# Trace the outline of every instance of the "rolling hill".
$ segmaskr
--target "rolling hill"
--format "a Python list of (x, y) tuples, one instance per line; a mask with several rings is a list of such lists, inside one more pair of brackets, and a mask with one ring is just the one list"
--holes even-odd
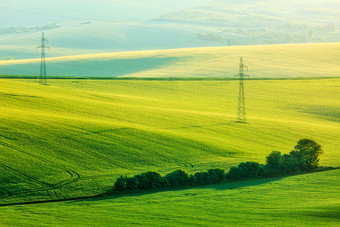
[(180, 167), (192, 173), (198, 170), (204, 170), (214, 167), (227, 168), (242, 161), (258, 161), (263, 163), (267, 155), (273, 150), (279, 150), (286, 154), (292, 149), (298, 140), (305, 137), (314, 139), (324, 147), (325, 153), (320, 161), (324, 166), (339, 166), (340, 156), (338, 138), (340, 137), (339, 94), (340, 79), (330, 79), (280, 80), (255, 80), (246, 82), (246, 90), (249, 124), (240, 124), (235, 121), (238, 87), (237, 81), (158, 81), (132, 80), (48, 80), (48, 86), (41, 86), (34, 80), (1, 79), (0, 148), (0, 167), (1, 177), (0, 182), (1, 204), (30, 201), (69, 198), (99, 194), (111, 189), (116, 178), (123, 174), (131, 175), (153, 169), (164, 174)]
[[(102, 77), (206, 77), (210, 78), (219, 77), (232, 77), (238, 73), (238, 67), (240, 55), (244, 57), (245, 64), (249, 67), (250, 78), (277, 77), (335, 77), (339, 76), (338, 58), (340, 55), (340, 43), (325, 43), (321, 44), (295, 44), (277, 45), (218, 47), (177, 49), (167, 50), (142, 51), (70, 56), (47, 58), (47, 71), (50, 76)], [(40, 63), (40, 59), (26, 59), (24, 60), (12, 60), (0, 61), (0, 75), (39, 75)]]
[[(340, 43), (340, 4), (338, 0), (260, 0), (256, 1), (248, 0), (146, 0), (142, 2), (137, 0), (84, 1), (74, 0), (1, 0), (0, 8), (0, 226), (209, 226), (340, 226), (340, 76), (339, 71)], [(312, 139), (321, 144), (324, 151), (320, 161), (322, 167), (335, 167), (307, 173), (299, 173), (270, 178), (256, 178), (235, 181), (229, 180), (217, 185), (195, 186), (170, 190), (129, 191), (124, 194), (112, 193), (114, 183), (120, 175), (128, 177), (148, 171), (156, 171), (163, 175), (180, 168), (191, 174), (213, 168), (229, 169), (241, 162), (252, 161), (264, 164), (267, 155), (274, 150), (287, 155), (302, 138)], [(239, 82), (235, 76), (238, 72), (240, 56), (248, 67), (245, 87), (247, 122), (236, 122)], [(39, 43), (42, 31), (50, 41), (51, 51), (47, 53), (47, 86), (39, 84), (40, 54), (35, 48)]]

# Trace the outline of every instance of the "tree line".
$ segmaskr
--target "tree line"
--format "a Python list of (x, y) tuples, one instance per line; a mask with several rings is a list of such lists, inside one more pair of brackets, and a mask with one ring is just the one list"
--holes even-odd
[(227, 172), (223, 169), (218, 168), (210, 169), (205, 172), (197, 172), (193, 174), (189, 174), (185, 171), (181, 169), (176, 170), (163, 176), (159, 173), (154, 171), (149, 171), (132, 177), (122, 176), (119, 177), (114, 184), (114, 191), (125, 192), (123, 191), (140, 190), (163, 189), (172, 189), (187, 186), (194, 186), (220, 183), (226, 180), (237, 180), (261, 177), (272, 177), (299, 172), (300, 171), (309, 171), (317, 169), (319, 166), (319, 157), (323, 152), (321, 145), (310, 139), (301, 139), (289, 154), (282, 154), (278, 151), (271, 152), (266, 158), (266, 164), (260, 164), (256, 162), (243, 162), (236, 166), (231, 167), (229, 171)]

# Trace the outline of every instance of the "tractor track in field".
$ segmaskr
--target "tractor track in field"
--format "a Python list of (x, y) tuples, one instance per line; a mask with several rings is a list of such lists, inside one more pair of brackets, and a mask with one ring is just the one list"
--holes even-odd
[(11, 192), (3, 188), (0, 188), (0, 200), (2, 198), (6, 198), (10, 196)]
[[(74, 138), (76, 138), (81, 135), (86, 135), (90, 136), (94, 134), (99, 134), (103, 137), (107, 139), (109, 139), (101, 134), (105, 132), (109, 132), (118, 130), (122, 130), (131, 129), (128, 127), (117, 128), (111, 129), (92, 131), (87, 131), (84, 129), (79, 127), (75, 127), (74, 125), (63, 123), (59, 123), (61, 124), (68, 127), (72, 127), (80, 131), (73, 133), (73, 136), (64, 136), (58, 137), (62, 139), (67, 139), (68, 141), (72, 140), (76, 143), (68, 143), (68, 146), (73, 148), (82, 150), (83, 152), (96, 158), (102, 161), (104, 161), (116, 166), (126, 169), (127, 169), (127, 167), (122, 165), (116, 161), (113, 160), (108, 157), (99, 154), (95, 152), (91, 151), (87, 149), (85, 150), (81, 147), (76, 144), (80, 142)], [(94, 151), (99, 149), (94, 147)]]
[(27, 152), (20, 150), (13, 146), (5, 142), (1, 141), (0, 140), (0, 144), (1, 144), (10, 148), (16, 151), (32, 157), (42, 162), (50, 164), (50, 165), (55, 167), (64, 171), (69, 175), (70, 175), (70, 178), (60, 181), (54, 184), (44, 182), (33, 178), (3, 163), (3, 160), (1, 160), (0, 166), (9, 170), (15, 172), (20, 176), (26, 179), (31, 182), (38, 184), (43, 187), (32, 189), (27, 189), (17, 190), (12, 192), (7, 190), (3, 188), (0, 188), (1, 193), (0, 198), (7, 198), (14, 195), (18, 195), (23, 194), (40, 192), (45, 191), (49, 194), (48, 191), (52, 190), (57, 197), (57, 195), (55, 191), (53, 191), (69, 184), (76, 182), (81, 178), (80, 174), (73, 170), (57, 164), (37, 155), (31, 154)]
[[(116, 161), (113, 160), (108, 157), (106, 157), (95, 152), (88, 150), (83, 150), (83, 152), (96, 158), (102, 161), (104, 161), (109, 163), (115, 166), (122, 167), (120, 168), (127, 169), (127, 167), (120, 164)], [(69, 144), (69, 146), (76, 149), (80, 149), (81, 147), (78, 146), (72, 143), (73, 144)], [(75, 141), (77, 141), (74, 138), (68, 137), (71, 141), (71, 139)], [(64, 139), (66, 138), (65, 136)], [(96, 149), (95, 147), (94, 149)]]

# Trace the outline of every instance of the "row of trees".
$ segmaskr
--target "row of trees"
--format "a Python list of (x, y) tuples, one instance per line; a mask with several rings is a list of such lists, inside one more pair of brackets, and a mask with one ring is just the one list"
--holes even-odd
[(210, 184), (219, 183), (223, 181), (225, 177), (225, 173), (223, 169), (215, 168), (217, 169), (210, 169), (206, 172), (197, 172), (193, 175), (189, 175), (188, 173), (181, 169), (177, 170), (166, 175), (162, 177), (158, 172), (150, 171), (131, 177), (122, 176), (118, 178), (114, 185), (114, 190), (118, 191), (133, 190), (139, 189), (143, 190), (156, 189), (162, 188), (163, 189), (172, 188), (176, 188), (191, 185), (203, 185)]
[(313, 170), (317, 168), (319, 164), (319, 157), (323, 152), (321, 145), (317, 144), (315, 141), (307, 139), (301, 139), (294, 148), (295, 149), (288, 154), (282, 154), (278, 151), (273, 151), (270, 155), (266, 157), (266, 164), (264, 165), (254, 162), (245, 162), (241, 163), (237, 166), (231, 168), (227, 175), (227, 178), (234, 179), (242, 179), (254, 177), (270, 177), (302, 171), (306, 171)]
[(114, 191), (138, 190), (137, 189), (143, 190), (175, 188), (192, 185), (203, 185), (219, 183), (226, 179), (244, 179), (258, 177), (271, 177), (289, 173), (293, 173), (299, 171), (307, 171), (316, 169), (319, 164), (319, 157), (323, 152), (322, 147), (313, 140), (303, 139), (298, 142), (293, 151), (288, 154), (281, 155), (281, 152), (273, 151), (270, 155), (266, 157), (266, 163), (265, 165), (254, 162), (243, 162), (236, 166), (230, 168), (229, 172), (226, 173), (225, 170), (218, 168), (214, 169), (210, 169), (206, 172), (198, 172), (190, 175), (185, 171), (180, 169), (170, 173), (162, 177), (158, 172), (150, 171), (131, 177), (122, 176), (118, 178), (114, 185)]

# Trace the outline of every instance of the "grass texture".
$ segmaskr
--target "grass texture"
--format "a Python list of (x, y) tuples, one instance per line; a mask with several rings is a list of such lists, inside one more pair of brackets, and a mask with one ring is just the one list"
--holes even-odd
[(116, 178), (121, 175), (132, 175), (151, 170), (166, 173), (178, 168), (183, 168), (190, 173), (215, 167), (228, 168), (243, 161), (256, 161), (264, 164), (265, 158), (274, 149), (287, 154), (301, 137), (313, 139), (323, 146), (325, 153), (321, 159), (321, 166), (339, 166), (340, 155), (339, 148), (340, 128), (338, 107), (340, 103), (340, 79), (276, 80), (261, 80), (245, 81), (248, 124), (236, 123), (238, 81), (157, 81), (129, 80), (125, 81), (109, 80), (48, 80), (48, 86), (39, 85), (37, 81), (20, 79), (12, 80), (1, 79), (0, 146), (1, 151), (0, 158), (0, 188), (1, 204), (96, 195), (111, 189)]

